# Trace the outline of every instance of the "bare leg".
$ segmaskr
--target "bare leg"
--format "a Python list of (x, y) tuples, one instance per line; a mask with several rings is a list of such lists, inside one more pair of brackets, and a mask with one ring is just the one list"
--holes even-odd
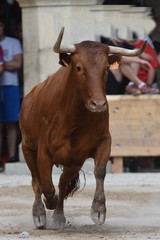
[[(159, 93), (159, 89), (155, 88), (149, 87), (142, 81), (137, 77), (137, 74), (139, 70), (139, 66), (135, 64), (133, 65), (132, 63), (132, 67), (126, 64), (122, 64), (121, 66), (121, 70), (124, 75), (128, 77), (131, 81), (132, 82), (128, 84), (127, 89), (126, 90), (134, 95), (139, 95), (139, 92), (141, 93), (146, 94), (144, 93), (149, 93), (154, 94)], [(147, 83), (149, 86), (152, 85), (155, 75), (155, 69), (153, 68), (149, 68), (148, 73), (147, 79)], [(129, 87), (132, 85), (128, 85), (130, 84), (132, 83), (136, 85), (131, 88)], [(137, 87), (139, 91), (138, 93), (136, 89)], [(134, 87), (136, 86), (136, 88)]]
[(122, 74), (120, 70), (121, 69), (111, 69), (112, 74), (113, 74), (117, 81), (117, 82), (121, 82), (122, 78)]
[(0, 160), (1, 162), (2, 150), (2, 133), (3, 123), (0, 123)]
[(153, 81), (154, 81), (155, 73), (155, 69), (154, 68), (150, 68), (148, 72), (147, 83), (148, 85), (152, 85)]
[(135, 74), (138, 76), (138, 73), (140, 69), (140, 64), (136, 63), (131, 63), (130, 65)]
[(4, 167), (2, 161), (2, 133), (3, 123), (0, 123), (0, 172), (4, 171)]
[(131, 65), (126, 64), (122, 64), (120, 67), (121, 70), (124, 76), (125, 76), (131, 81), (138, 87), (141, 83), (142, 82), (138, 77), (130, 66)]
[[(148, 85), (152, 85), (153, 82), (155, 77), (155, 69), (153, 68), (149, 68), (148, 71), (147, 83)], [(136, 63), (131, 63), (131, 67), (136, 75), (138, 76), (138, 73), (140, 69), (140, 65)]]
[(17, 126), (17, 122), (7, 122), (9, 123), (5, 123), (6, 128), (7, 132), (7, 136), (8, 150), (9, 158), (12, 159), (10, 158), (15, 158), (16, 155), (16, 151), (17, 137), (18, 130)]

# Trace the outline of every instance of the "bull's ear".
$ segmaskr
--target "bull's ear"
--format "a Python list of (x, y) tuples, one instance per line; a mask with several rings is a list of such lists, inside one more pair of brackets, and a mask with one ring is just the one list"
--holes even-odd
[(66, 53), (60, 53), (59, 56), (59, 64), (61, 64), (63, 66), (68, 67), (69, 63), (71, 62), (71, 58), (70, 55), (69, 55)]
[(117, 54), (113, 54), (115, 55), (109, 55), (108, 58), (108, 62), (110, 66), (110, 69), (117, 69), (119, 67), (121, 59), (121, 56)]

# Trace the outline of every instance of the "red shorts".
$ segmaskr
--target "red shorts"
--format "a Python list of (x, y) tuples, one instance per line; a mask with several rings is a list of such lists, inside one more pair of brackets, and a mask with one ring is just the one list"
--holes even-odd
[(141, 67), (138, 73), (138, 76), (140, 80), (146, 83), (147, 81), (148, 71), (146, 69), (142, 68)]

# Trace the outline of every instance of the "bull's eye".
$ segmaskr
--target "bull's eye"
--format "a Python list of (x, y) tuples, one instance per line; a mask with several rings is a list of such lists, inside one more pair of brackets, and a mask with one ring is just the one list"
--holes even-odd
[(76, 69), (79, 73), (81, 71), (81, 67), (78, 65), (77, 64)]

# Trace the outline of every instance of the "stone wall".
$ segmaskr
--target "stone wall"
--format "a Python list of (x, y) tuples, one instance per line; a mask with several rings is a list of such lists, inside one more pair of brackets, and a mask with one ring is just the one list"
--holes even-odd
[(137, 31), (140, 37), (142, 38), (151, 31), (155, 27), (155, 23), (150, 16), (150, 9), (142, 7), (138, 8), (132, 6), (110, 5), (100, 5), (97, 0), (51, 0), (17, 0), (22, 8), (23, 39), (24, 53), (24, 81), (25, 93), (31, 90), (33, 86), (42, 81), (49, 75), (58, 69), (58, 54), (53, 53), (52, 48), (58, 34), (62, 26), (65, 26), (65, 31), (63, 41), (64, 45), (75, 43), (84, 40), (95, 40), (99, 41), (101, 35), (108, 37), (115, 37), (116, 32), (118, 29), (118, 34), (123, 38), (129, 38), (132, 30)]

